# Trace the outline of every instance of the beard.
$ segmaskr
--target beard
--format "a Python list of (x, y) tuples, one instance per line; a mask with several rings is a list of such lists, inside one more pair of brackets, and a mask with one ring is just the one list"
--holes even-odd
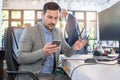
[(55, 27), (55, 24), (52, 23), (47, 25), (52, 28), (53, 27)]
[(45, 26), (48, 30), (52, 31), (55, 27), (55, 24), (51, 23)]

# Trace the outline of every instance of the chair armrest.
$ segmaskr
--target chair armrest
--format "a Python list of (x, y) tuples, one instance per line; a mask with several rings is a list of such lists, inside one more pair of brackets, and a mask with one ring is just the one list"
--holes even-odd
[(34, 79), (32, 80), (39, 80), (37, 76), (34, 74), (30, 72), (26, 71), (7, 71), (8, 74), (24, 74), (28, 75)]

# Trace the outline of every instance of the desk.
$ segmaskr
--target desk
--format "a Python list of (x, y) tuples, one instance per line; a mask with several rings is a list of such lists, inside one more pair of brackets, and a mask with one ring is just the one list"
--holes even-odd
[[(73, 60), (71, 59), (67, 59), (69, 60), (64, 61), (64, 65), (62, 65), (68, 68), (66, 71), (67, 73), (71, 78), (71, 74), (74, 68), (79, 65), (83, 65), (84, 66), (80, 66), (76, 69), (75, 70), (73, 73), (72, 78), (72, 80), (120, 80), (120, 66), (119, 64), (111, 65), (110, 64), (113, 64), (117, 62), (118, 61), (104, 62), (104, 64), (101, 64), (97, 63), (99, 64), (84, 63), (84, 60), (77, 60), (73, 59)], [(109, 64), (110, 65), (103, 65), (105, 64)], [(87, 64), (92, 64), (90, 65), (85, 65)], [(102, 61), (101, 63), (103, 63)], [(77, 56), (78, 58), (78, 55)]]
[(4, 50), (2, 49), (0, 49), (0, 80), (3, 80), (4, 78), (3, 70), (3, 66), (4, 54)]

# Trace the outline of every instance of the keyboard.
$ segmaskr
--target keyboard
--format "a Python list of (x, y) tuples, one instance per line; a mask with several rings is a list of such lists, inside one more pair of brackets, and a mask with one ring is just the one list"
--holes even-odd
[(111, 61), (113, 60), (107, 59), (95, 59), (98, 61)]
[(112, 61), (116, 58), (113, 56), (108, 56), (110, 57), (106, 56), (96, 56), (98, 57), (93, 57), (98, 61)]

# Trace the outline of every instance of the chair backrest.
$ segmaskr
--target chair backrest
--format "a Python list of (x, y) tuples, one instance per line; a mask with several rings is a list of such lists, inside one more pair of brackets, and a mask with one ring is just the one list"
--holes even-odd
[(18, 49), (18, 44), (20, 37), (21, 34), (24, 28), (20, 27), (8, 27), (7, 29), (6, 27), (4, 38), (4, 40), (5, 44), (4, 42), (5, 50), (5, 57), (7, 65), (8, 72), (9, 71), (17, 71), (18, 69), (19, 64), (17, 63), (16, 58), (15, 52), (16, 53)]

